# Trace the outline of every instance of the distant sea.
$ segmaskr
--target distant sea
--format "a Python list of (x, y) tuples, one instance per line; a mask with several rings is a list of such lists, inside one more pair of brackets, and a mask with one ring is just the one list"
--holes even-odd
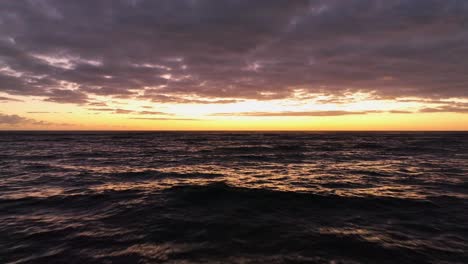
[(0, 132), (0, 263), (316, 263), (468, 263), (468, 133), (405, 132), (88, 132)]

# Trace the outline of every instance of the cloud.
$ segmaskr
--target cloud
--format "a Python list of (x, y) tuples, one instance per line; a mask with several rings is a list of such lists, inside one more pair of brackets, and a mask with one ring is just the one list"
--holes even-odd
[(468, 107), (460, 107), (442, 106), (444, 107), (426, 108), (420, 109), (419, 112), (424, 113), (438, 113), (442, 112), (451, 113), (468, 113)]
[(23, 101), (18, 99), (6, 97), (0, 96), (0, 102), (6, 102), (10, 101), (17, 102), (21, 102)]
[(168, 113), (157, 111), (141, 111), (139, 112), (138, 113), (138, 114), (143, 115), (171, 115)]
[(87, 105), (90, 106), (103, 107), (107, 107), (107, 104), (103, 102), (88, 102)]
[(88, 108), (88, 110), (92, 111), (105, 112), (109, 112), (115, 114), (129, 114), (148, 115), (172, 115), (174, 114), (158, 111), (146, 111), (148, 110), (140, 111), (130, 110), (126, 109), (112, 108)]
[(142, 120), (159, 121), (200, 121), (200, 119), (182, 118), (149, 118), (137, 117), (129, 118), (129, 119), (138, 120)]
[(26, 119), (17, 115), (8, 115), (0, 114), (0, 124), (6, 124), (13, 125), (17, 124), (22, 123), (28, 120), (29, 119)]
[(11, 95), (40, 96), (49, 102), (85, 104), (95, 95), (144, 100), (162, 103), (229, 103), (245, 99), (269, 100), (293, 97), (295, 89), (302, 89), (307, 93), (337, 95), (352, 92), (364, 92), (387, 98), (415, 96), (435, 99), (456, 97), (468, 99), (468, 29), (468, 2), (455, 0), (410, 0), (392, 1), (370, 0), (296, 0), (249, 1), (245, 0), (185, 0), (137, 1), (117, 0), (113, 2), (84, 0), (75, 2), (52, 0), (43, 0), (40, 5), (34, 1), (3, 1), (0, 6), (0, 91)]
[(359, 115), (371, 113), (379, 113), (379, 111), (306, 111), (302, 112), (252, 112), (230, 113), (216, 113), (211, 116), (241, 116), (264, 117), (296, 117), (300, 116), (304, 117), (323, 116), (332, 116), (355, 115)]
[(144, 95), (138, 97), (141, 99), (148, 100), (148, 99), (154, 102), (163, 103), (187, 104), (228, 104), (240, 102), (243, 100), (235, 99), (221, 99), (211, 98), (207, 99), (199, 98), (187, 98), (182, 95), (177, 95), (173, 96), (169, 95), (161, 94), (158, 93), (159, 89), (156, 89), (155, 93), (150, 89), (146, 89)]
[(127, 114), (135, 112), (132, 110), (121, 109), (117, 109), (113, 112), (116, 114)]
[(19, 116), (20, 115), (9, 115), (0, 113), (0, 125), (12, 125), (14, 126), (24, 124), (35, 125), (39, 125), (44, 126), (53, 125), (53, 123), (48, 122), (44, 121), (40, 121)]
[(403, 110), (392, 110), (390, 111), (389, 112), (389, 113), (396, 114), (408, 114), (413, 113), (415, 112)]
[(116, 110), (113, 108), (88, 108), (88, 110), (93, 111), (99, 111), (108, 112), (112, 112)]
[(52, 112), (38, 111), (35, 111), (31, 112), (26, 112), (29, 114), (55, 114), (59, 112)]
[(80, 91), (71, 90), (57, 89), (53, 89), (47, 93), (48, 98), (44, 101), (63, 103), (66, 103), (83, 104), (87, 102), (88, 96), (84, 93)]

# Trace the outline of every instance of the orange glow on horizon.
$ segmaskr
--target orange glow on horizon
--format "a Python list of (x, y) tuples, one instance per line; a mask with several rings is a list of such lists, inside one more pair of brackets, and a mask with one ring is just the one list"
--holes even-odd
[(310, 99), (298, 98), (265, 101), (247, 100), (223, 104), (199, 104), (195, 103), (179, 104), (170, 103), (158, 104), (140, 100), (111, 99), (104, 97), (97, 97), (93, 99), (107, 103), (105, 107), (99, 107), (87, 105), (61, 104), (43, 101), (39, 98), (22, 97), (15, 101), (3, 103), (0, 113), (4, 115), (18, 115), (26, 121), (16, 124), (0, 123), (1, 130), (296, 130), (300, 131), (307, 130), (317, 131), (332, 130), (468, 130), (468, 114), (448, 112), (420, 112), (421, 109), (438, 107), (438, 104), (428, 103), (421, 99), (389, 100), (376, 100), (365, 94), (352, 94), (343, 98), (344, 103), (337, 103), (324, 96), (318, 95)]

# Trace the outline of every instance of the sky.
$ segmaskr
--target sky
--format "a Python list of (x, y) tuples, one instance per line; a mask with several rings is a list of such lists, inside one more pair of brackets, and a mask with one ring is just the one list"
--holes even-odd
[(0, 2), (0, 130), (468, 130), (468, 0), (270, 0), (266, 1), (238, 0), (101, 0), (18, 0)]

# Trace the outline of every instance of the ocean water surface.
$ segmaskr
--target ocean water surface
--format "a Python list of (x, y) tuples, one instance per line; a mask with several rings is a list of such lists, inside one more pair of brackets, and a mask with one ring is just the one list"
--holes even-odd
[(0, 132), (0, 263), (316, 263), (468, 263), (468, 133), (402, 132), (357, 133), (255, 132)]

